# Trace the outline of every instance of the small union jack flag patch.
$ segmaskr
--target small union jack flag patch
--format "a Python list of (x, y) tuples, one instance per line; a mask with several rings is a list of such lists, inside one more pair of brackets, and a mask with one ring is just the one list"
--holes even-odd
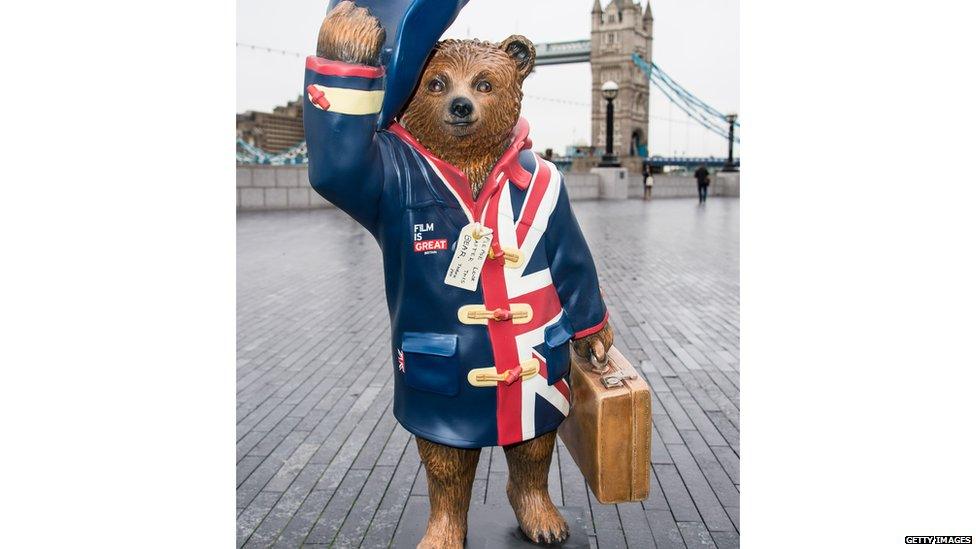
[(398, 367), (400, 372), (405, 372), (405, 362), (404, 355), (402, 350), (398, 349), (397, 352)]

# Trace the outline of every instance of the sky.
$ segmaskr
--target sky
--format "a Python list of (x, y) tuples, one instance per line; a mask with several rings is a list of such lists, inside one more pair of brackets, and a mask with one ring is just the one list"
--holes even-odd
[[(721, 112), (739, 112), (739, 0), (652, 0), (651, 7), (654, 18), (654, 62), (685, 88)], [(237, 45), (237, 111), (256, 110), (267, 111), (299, 96), (302, 86), (305, 55), (314, 54), (318, 30), (327, 8), (327, 0), (237, 0), (237, 42), (302, 54), (285, 54)], [(522, 34), (537, 43), (589, 39), (592, 0), (471, 0), (445, 34), (445, 38), (474, 38), (499, 41), (512, 34)], [(550, 148), (561, 153), (569, 145), (590, 143), (590, 69), (587, 63), (538, 67), (525, 81), (522, 114), (529, 122), (535, 149)], [(691, 156), (708, 155), (723, 157), (727, 154), (727, 141), (693, 122), (653, 86), (650, 101), (650, 154)], [(739, 121), (748, 128), (748, 119)]]

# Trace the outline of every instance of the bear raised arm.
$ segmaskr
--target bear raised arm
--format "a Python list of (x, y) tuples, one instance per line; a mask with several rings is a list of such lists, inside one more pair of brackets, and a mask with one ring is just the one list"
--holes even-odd
[(314, 190), (324, 198), (347, 213), (375, 235), (377, 228), (378, 205), (383, 183), (383, 166), (376, 142), (377, 123), (384, 96), (384, 70), (379, 61), (386, 34), (380, 23), (366, 8), (358, 7), (351, 1), (343, 1), (335, 6), (326, 16), (320, 28), (316, 56), (307, 58), (304, 89), (305, 97), (303, 115), (309, 158), (309, 180)]

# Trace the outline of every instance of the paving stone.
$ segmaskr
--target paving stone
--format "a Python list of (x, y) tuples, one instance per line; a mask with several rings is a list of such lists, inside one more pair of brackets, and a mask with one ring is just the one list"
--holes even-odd
[(295, 451), (280, 467), (278, 471), (267, 484), (264, 489), (268, 491), (285, 491), (291, 483), (299, 474), (312, 455), (319, 449), (319, 444), (314, 444), (302, 443)]
[(296, 511), (287, 525), (276, 541), (274, 547), (284, 549), (298, 547), (310, 532), (316, 521), (331, 498), (332, 493), (324, 491), (312, 491)]
[(700, 548), (714, 548), (716, 546), (708, 531), (703, 524), (695, 522), (679, 522), (678, 527), (684, 540), (685, 544), (689, 549)]
[[(280, 420), (277, 424), (271, 421), (267, 424), (273, 424), (273, 429), (269, 432), (258, 429), (256, 432), (263, 432), (267, 434), (245, 455), (258, 456), (267, 456), (279, 445), (284, 438), (294, 431), (295, 426), (300, 422), (299, 418), (284, 418), (284, 411), (277, 415)], [(269, 415), (268, 417), (273, 419), (274, 416)]]
[(376, 467), (369, 472), (369, 476), (362, 490), (345, 519), (334, 541), (336, 547), (358, 547), (363, 540), (379, 504), (385, 493), (394, 472), (394, 467)]
[(245, 508), (257, 494), (262, 490), (265, 485), (278, 471), (287, 458), (299, 445), (304, 437), (304, 433), (294, 432), (288, 435), (271, 454), (267, 456), (264, 460), (244, 482), (237, 488), (237, 505)]
[(656, 544), (653, 537), (645, 512), (640, 502), (629, 502), (615, 505), (618, 509), (623, 532), (626, 542), (627, 547), (642, 548), (656, 548)]
[(718, 549), (739, 549), (739, 535), (735, 532), (708, 532)]
[(735, 484), (722, 467), (717, 458), (713, 453), (713, 447), (708, 446), (698, 433), (690, 431), (683, 431), (688, 451), (693, 455), (695, 461), (703, 474), (706, 478), (711, 489), (715, 493), (722, 505), (726, 507), (730, 506), (734, 507), (739, 505), (739, 493), (734, 484)]
[(642, 505), (646, 511), (655, 510), (665, 511), (670, 515), (670, 506), (661, 487), (661, 483), (652, 465), (651, 478), (651, 489), (648, 498), (643, 501)]
[[(413, 484), (416, 478), (421, 465), (419, 455), (408, 447), (403, 459), (399, 462), (391, 480), (373, 518), (363, 542), (362, 547), (388, 547), (399, 523)], [(406, 520), (416, 520), (416, 517), (406, 517)]]
[(239, 514), (237, 521), (237, 546), (241, 548), (253, 532), (268, 513), (278, 498), (280, 494), (268, 493), (262, 493), (250, 501), (249, 505)]
[(739, 523), (739, 507), (737, 506), (735, 507), (727, 507), (726, 510), (735, 527), (736, 531), (739, 531), (740, 528)]
[(247, 456), (238, 462), (237, 467), (237, 486), (240, 486), (265, 458), (262, 456)]
[(664, 510), (647, 510), (646, 513), (648, 523), (657, 548), (660, 549), (685, 549), (685, 544), (680, 531), (670, 511)]
[(709, 530), (718, 531), (730, 531), (735, 529), (732, 523), (717, 497), (713, 488), (709, 483), (687, 448), (683, 445), (672, 445), (668, 448), (674, 460), (675, 465), (705, 524)]
[(242, 439), (237, 442), (237, 461), (239, 464), (243, 458), (263, 439), (265, 438), (268, 433), (260, 431), (249, 431)]
[(280, 495), (274, 506), (249, 538), (244, 546), (246, 548), (263, 548), (272, 546), (282, 530), (288, 523), (302, 504), (305, 495), (290, 491)]
[(305, 542), (308, 543), (322, 543), (331, 544), (349, 511), (362, 489), (369, 472), (365, 470), (351, 470), (338, 487), (333, 497), (323, 511)]

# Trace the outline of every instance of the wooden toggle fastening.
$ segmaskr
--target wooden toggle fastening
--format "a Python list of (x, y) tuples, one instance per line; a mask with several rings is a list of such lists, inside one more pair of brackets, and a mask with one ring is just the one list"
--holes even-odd
[(497, 246), (497, 242), (493, 242), (492, 246), (489, 250), (489, 259), (494, 259), (503, 255), (505, 262), (505, 268), (519, 268), (524, 262), (524, 255), (520, 250), (507, 248), (508, 249)]
[(516, 367), (498, 373), (495, 367), (489, 367), (474, 369), (468, 372), (468, 381), (472, 386), (481, 387), (487, 387), (496, 386), (500, 383), (510, 385), (519, 379), (525, 380), (539, 374), (540, 368), (538, 359), (533, 358), (522, 362)]
[(325, 97), (325, 93), (313, 84), (307, 85), (307, 92), (308, 92), (310, 101), (315, 105), (323, 110), (328, 110), (330, 106), (329, 101)]
[(509, 305), (509, 309), (501, 308), (497, 308), (493, 310), (489, 310), (482, 305), (466, 305), (458, 309), (458, 317), (461, 322), (465, 324), (480, 324), (487, 325), (489, 321), (511, 321), (515, 324), (524, 324), (531, 321), (533, 313), (530, 304), (514, 303)]
[(494, 259), (504, 255), (503, 249), (497, 240), (492, 242), (489, 252), (489, 258)]

